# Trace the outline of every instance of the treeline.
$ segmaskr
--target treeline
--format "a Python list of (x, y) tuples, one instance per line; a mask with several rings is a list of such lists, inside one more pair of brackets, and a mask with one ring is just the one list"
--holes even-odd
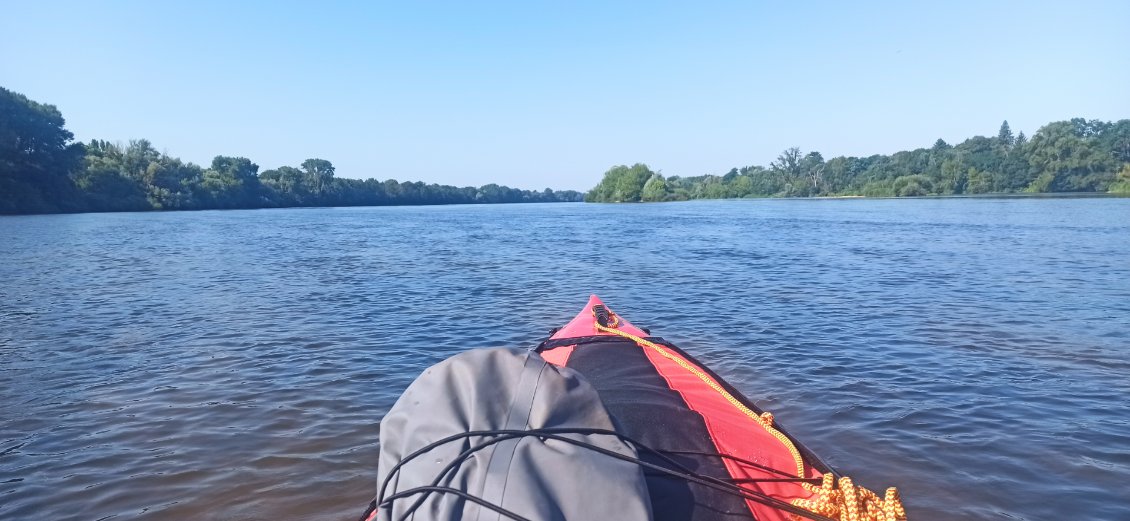
[(1038, 130), (1029, 140), (1022, 132), (1014, 136), (1006, 120), (995, 137), (975, 136), (953, 147), (939, 138), (932, 147), (868, 157), (836, 157), (826, 161), (819, 152), (802, 153), (799, 148), (788, 148), (771, 165), (734, 168), (725, 174), (690, 177), (665, 177), (644, 165), (616, 166), (606, 172), (601, 182), (584, 196), (587, 202), (620, 202), (759, 197), (859, 196), (892, 197), (1002, 193), (1093, 192), (1130, 193), (1130, 120), (1107, 122), (1077, 118), (1048, 124)]
[(407, 182), (337, 178), (331, 161), (310, 158), (297, 167), (285, 166), (260, 172), (258, 165), (243, 157), (216, 156), (207, 168), (158, 152), (147, 140), (136, 140), (122, 146), (97, 139), (85, 144), (73, 142), (73, 134), (64, 128), (64, 118), (54, 106), (39, 103), (0, 87), (0, 214), (32, 213), (257, 208), (318, 206), (415, 205), (582, 201), (584, 196), (578, 191), (528, 191), (490, 184), (478, 188)]

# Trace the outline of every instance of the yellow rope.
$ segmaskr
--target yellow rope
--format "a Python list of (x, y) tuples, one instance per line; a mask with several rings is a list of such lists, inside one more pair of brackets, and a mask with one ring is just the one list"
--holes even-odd
[[(822, 485), (818, 487), (808, 483), (800, 483), (804, 488), (815, 495), (809, 499), (795, 499), (792, 504), (824, 516), (845, 521), (906, 521), (906, 514), (897, 490), (893, 487), (887, 489), (885, 498), (880, 498), (873, 492), (863, 487), (856, 487), (850, 477), (841, 477), (838, 489), (832, 473), (824, 473)], [(805, 461), (794, 443), (785, 435), (773, 427), (773, 416), (767, 411), (760, 416), (719, 385), (715, 380), (698, 368), (659, 345), (632, 334), (616, 329), (620, 322), (618, 316), (609, 310), (611, 328), (594, 321), (595, 330), (630, 339), (638, 345), (655, 351), (693, 374), (742, 412), (755, 421), (784, 445), (792, 455), (797, 466), (797, 477), (805, 478)]]
[(840, 477), (837, 489), (835, 480), (832, 474), (824, 474), (822, 483), (820, 487), (806, 483), (801, 484), (808, 490), (814, 494), (814, 498), (793, 500), (792, 504), (824, 516), (847, 521), (905, 521), (907, 517), (896, 487), (888, 488), (884, 498), (879, 498), (877, 494), (863, 487), (855, 486), (850, 477)]

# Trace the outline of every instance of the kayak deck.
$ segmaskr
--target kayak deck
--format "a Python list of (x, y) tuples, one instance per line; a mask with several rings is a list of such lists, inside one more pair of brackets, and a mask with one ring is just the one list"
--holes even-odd
[[(363, 519), (652, 519), (660, 521), (725, 521), (741, 519), (788, 521), (799, 519), (903, 520), (907, 517), (894, 488), (882, 498), (842, 477), (778, 425), (772, 417), (686, 352), (619, 317), (594, 295), (576, 317), (532, 350), (472, 350), (429, 369), (409, 388), (381, 423), (381, 487)], [(448, 455), (428, 453), (437, 462), (451, 460), (438, 476), (432, 467), (407, 462), (459, 439), (462, 446)], [(393, 500), (419, 494), (410, 507), (397, 506)], [(589, 448), (574, 454), (570, 446)], [(487, 438), (476, 446), (470, 439)]]

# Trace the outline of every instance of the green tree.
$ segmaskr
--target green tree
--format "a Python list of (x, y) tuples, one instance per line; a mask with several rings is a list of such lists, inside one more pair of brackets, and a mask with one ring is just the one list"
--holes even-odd
[(128, 176), (123, 173), (124, 152), (123, 148), (105, 141), (92, 141), (86, 148), (84, 168), (75, 175), (74, 182), (83, 195), (85, 209), (95, 211), (139, 211), (153, 209), (147, 198), (145, 188), (140, 180)]
[(966, 192), (966, 185), (968, 181), (968, 171), (961, 161), (960, 157), (948, 157), (942, 161), (940, 169), (940, 180), (944, 193), (951, 194), (962, 194)]
[(273, 206), (280, 206), (284, 207), (316, 204), (306, 183), (307, 174), (300, 169), (288, 166), (283, 166), (276, 169), (266, 170), (259, 174), (260, 182)]
[(311, 158), (303, 162), (301, 166), (305, 173), (307, 185), (312, 193), (323, 194), (331, 183), (334, 176), (335, 170), (331, 162), (323, 159)]
[(790, 147), (781, 153), (776, 160), (770, 163), (769, 171), (775, 185), (780, 187), (778, 195), (793, 197), (807, 195), (807, 183), (803, 176), (802, 157), (800, 149), (796, 147)]
[(14, 213), (72, 211), (82, 209), (69, 174), (81, 168), (84, 149), (81, 144), (72, 143), (73, 134), (64, 128), (65, 121), (56, 106), (37, 103), (20, 94), (0, 87), (0, 213)]
[(997, 139), (999, 144), (1006, 150), (1010, 150), (1015, 143), (1015, 139), (1008, 123), (1006, 119), (1002, 124), (999, 130)]
[(1100, 150), (1108, 151), (1113, 161), (1117, 163), (1130, 163), (1130, 120), (1121, 120), (1109, 125), (1105, 129), (1100, 135), (1096, 136), (1096, 143)]
[(245, 157), (216, 156), (213, 160), (210, 168), (204, 171), (201, 186), (202, 198), (210, 208), (255, 208), (261, 206), (259, 198), (260, 186), (258, 175), (258, 166)]
[(991, 192), (991, 179), (987, 173), (974, 167), (969, 167), (966, 174), (966, 180), (965, 193), (972, 194), (982, 194)]
[(1031, 192), (1064, 191), (1105, 191), (1114, 180), (1115, 172), (1114, 158), (1109, 152), (1105, 154), (1097, 147), (1098, 141), (1096, 137), (1109, 127), (1080, 119), (1064, 122), (1057, 122), (1046, 125), (1037, 131), (1027, 147), (1029, 163), (1037, 175), (1026, 189)]
[(775, 161), (770, 163), (770, 169), (790, 178), (799, 178), (802, 173), (801, 161), (802, 157), (799, 147), (790, 147), (781, 153)]
[(754, 191), (754, 181), (752, 176), (743, 174), (735, 178), (730, 185), (730, 190), (733, 197), (748, 197), (756, 195)]
[(919, 174), (904, 176), (898, 178), (893, 181), (891, 187), (895, 195), (899, 197), (921, 196), (930, 195), (933, 190), (932, 181), (926, 176)]
[(666, 199), (668, 195), (666, 181), (662, 175), (655, 173), (645, 183), (641, 191), (641, 201), (653, 202), (662, 201)]
[(1130, 163), (1125, 163), (1118, 175), (1114, 183), (1112, 183), (1108, 191), (1113, 193), (1130, 195)]
[(623, 165), (614, 166), (606, 172), (600, 183), (585, 196), (585, 201), (596, 202), (638, 202), (645, 183), (655, 174), (644, 164), (638, 163), (630, 167)]
[(710, 199), (719, 199), (728, 197), (729, 194), (723, 177), (708, 175), (698, 186), (699, 190), (697, 194), (697, 198)]
[(823, 190), (823, 173), (826, 166), (822, 155), (818, 152), (813, 151), (805, 155), (800, 165), (800, 169), (804, 176), (805, 181), (805, 185), (808, 195), (820, 195)]

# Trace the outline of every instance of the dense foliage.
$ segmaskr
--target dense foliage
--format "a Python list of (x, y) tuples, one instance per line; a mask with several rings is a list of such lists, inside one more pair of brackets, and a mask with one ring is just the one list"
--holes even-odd
[(82, 162), (83, 146), (72, 143), (73, 135), (63, 128), (64, 121), (62, 115), (54, 106), (41, 104), (0, 87), (0, 212), (27, 211), (31, 212), (69, 210), (77, 209), (75, 189), (68, 174), (79, 169)]
[(1029, 139), (1022, 132), (1014, 136), (1006, 121), (995, 137), (975, 136), (953, 147), (940, 139), (931, 147), (867, 157), (836, 157), (826, 161), (819, 152), (802, 153), (799, 148), (789, 148), (767, 167), (753, 166), (731, 169), (727, 174), (690, 177), (664, 177), (642, 164), (612, 167), (599, 184), (586, 194), (585, 200), (593, 202), (619, 202), (754, 197), (865, 196), (921, 196), (1029, 192), (1101, 192), (1130, 193), (1130, 120), (1107, 122), (1077, 118), (1048, 124), (1041, 128)]
[(251, 208), (313, 206), (427, 205), (435, 204), (581, 201), (583, 195), (575, 191), (528, 191), (490, 184), (478, 188), (407, 182), (337, 178), (331, 161), (310, 158), (298, 167), (285, 166), (259, 172), (259, 166), (247, 158), (216, 156), (207, 169), (158, 152), (147, 140), (138, 140), (122, 145), (96, 140), (87, 144), (73, 143), (73, 135), (64, 128), (64, 118), (54, 106), (41, 104), (0, 87), (0, 213), (45, 213), (52, 212)]

